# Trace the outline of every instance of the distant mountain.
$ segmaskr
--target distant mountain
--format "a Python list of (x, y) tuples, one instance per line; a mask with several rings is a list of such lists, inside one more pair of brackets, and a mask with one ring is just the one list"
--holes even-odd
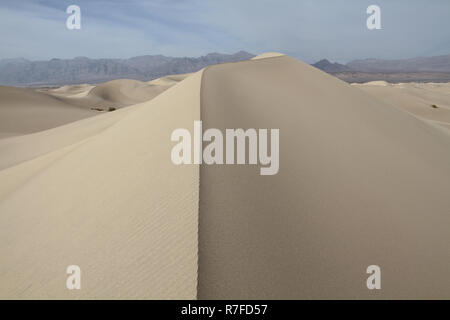
[(350, 62), (345, 65), (351, 69), (363, 72), (450, 72), (450, 55), (442, 55), (444, 56), (422, 57), (400, 60), (385, 60), (373, 59), (355, 60)]
[(255, 56), (243, 50), (234, 54), (211, 53), (198, 58), (184, 57), (168, 57), (161, 55), (150, 55), (134, 57), (129, 59), (92, 59), (85, 57), (77, 57), (73, 59), (52, 59), (48, 61), (31, 61), (24, 59), (6, 59), (0, 60), (0, 84), (17, 86), (36, 85), (57, 85), (83, 83), (97, 83), (122, 78), (128, 78), (145, 81), (161, 77), (170, 74), (179, 74), (197, 71), (209, 65), (228, 62), (247, 60)]
[[(213, 64), (246, 60), (255, 56), (243, 50), (234, 54), (211, 53), (200, 57), (169, 57), (161, 55), (151, 55), (139, 56), (127, 59), (92, 59), (85, 57), (77, 57), (73, 59), (53, 59), (46, 61), (31, 61), (21, 58), (0, 60), (0, 85), (23, 86), (33, 85), (37, 86), (85, 83), (96, 83), (125, 78), (147, 81), (167, 75), (194, 72)], [(387, 60), (371, 59), (355, 60), (345, 64), (333, 63), (326, 59), (321, 60), (311, 65), (339, 77), (354, 73), (365, 73), (363, 79), (373, 79), (370, 74), (381, 73), (434, 73), (426, 79), (442, 79), (437, 73), (450, 73), (450, 54), (445, 56), (423, 57), (401, 60)], [(423, 79), (419, 75), (416, 79)], [(380, 79), (380, 74), (375, 77)], [(354, 76), (351, 81), (355, 81)]]
[(347, 66), (342, 64), (336, 63), (332, 63), (328, 60), (327, 59), (323, 59), (311, 65), (319, 69), (328, 73), (335, 73), (348, 71), (352, 70)]

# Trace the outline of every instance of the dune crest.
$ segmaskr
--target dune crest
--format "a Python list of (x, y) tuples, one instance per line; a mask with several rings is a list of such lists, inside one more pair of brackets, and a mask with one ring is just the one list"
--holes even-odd
[(261, 59), (270, 58), (276, 57), (285, 56), (284, 54), (276, 52), (268, 52), (256, 56), (251, 59), (252, 60), (257, 60)]

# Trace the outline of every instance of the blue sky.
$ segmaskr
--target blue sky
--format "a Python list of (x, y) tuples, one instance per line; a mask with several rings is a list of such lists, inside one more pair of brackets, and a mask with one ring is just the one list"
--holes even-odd
[[(148, 54), (161, 54), (173, 56), (197, 56), (212, 52), (233, 53), (240, 50), (245, 50), (256, 54), (269, 51), (279, 51), (311, 63), (326, 57), (332, 61), (345, 62), (359, 58), (380, 58), (391, 59), (450, 54), (450, 0), (442, 0), (236, 0), (99, 0), (45, 0), (39, 1), (19, 0), (1, 0), (0, 5), (0, 58), (22, 57), (30, 59), (71, 58), (78, 56), (86, 56), (92, 58), (124, 58)], [(374, 3), (381, 7), (381, 30), (368, 30), (366, 26), (366, 7)], [(81, 7), (81, 30), (68, 30), (65, 25), (68, 14), (64, 11), (71, 3)]]

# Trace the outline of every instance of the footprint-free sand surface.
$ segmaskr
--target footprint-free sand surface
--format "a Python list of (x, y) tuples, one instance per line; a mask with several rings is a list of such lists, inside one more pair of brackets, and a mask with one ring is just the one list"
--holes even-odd
[[(147, 83), (138, 83), (128, 80), (110, 85), (64, 87), (47, 92), (32, 91), (43, 99), (56, 99), (64, 111), (91, 112), (81, 101), (95, 93), (96, 97), (133, 103), (132, 99), (145, 99), (126, 108), (79, 118), (60, 126), (53, 123), (33, 133), (12, 126), (0, 131), (17, 135), (0, 139), (0, 297), (8, 299), (132, 299), (248, 299), (336, 298), (367, 299), (450, 298), (450, 135), (447, 129), (431, 121), (446, 122), (445, 117), (433, 119), (420, 115), (366, 91), (366, 87), (389, 87), (371, 84), (363, 88), (350, 85), (288, 56), (270, 53), (253, 60), (211, 66), (192, 75), (167, 77)], [(169, 139), (174, 128), (188, 128), (192, 133), (194, 120), (203, 120), (203, 128), (276, 128), (280, 129), (280, 171), (274, 176), (261, 176), (257, 165), (174, 165), (169, 158), (174, 142)], [(74, 263), (82, 269), (81, 290), (66, 290), (66, 268)], [(368, 290), (366, 268), (370, 265), (381, 266), (382, 290)], [(445, 93), (430, 91), (427, 95), (442, 110), (446, 110)], [(153, 96), (144, 89), (148, 86), (168, 86)], [(11, 103), (28, 95), (27, 90), (10, 99)], [(79, 105), (66, 103), (76, 98)]]

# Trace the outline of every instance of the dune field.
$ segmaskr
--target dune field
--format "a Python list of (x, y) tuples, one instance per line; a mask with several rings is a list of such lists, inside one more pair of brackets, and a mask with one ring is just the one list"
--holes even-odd
[[(307, 64), (281, 54), (268, 53), (247, 61), (213, 65), (193, 74), (169, 76), (148, 82), (117, 80), (98, 85), (77, 85), (51, 89), (0, 87), (0, 299), (381, 299), (450, 299), (450, 130), (450, 97), (448, 84), (412, 84), (392, 85), (385, 83), (350, 85)], [(195, 120), (202, 120), (204, 128), (278, 128), (280, 132), (280, 169), (277, 175), (261, 176), (256, 165), (176, 165), (171, 162), (171, 133), (178, 128), (192, 129)], [(374, 264), (382, 268), (383, 289), (371, 291), (366, 288), (367, 266)], [(82, 273), (82, 290), (66, 290), (66, 267), (73, 264), (80, 266)], [(109, 107), (118, 108), (113, 112), (106, 112)]]
[(108, 111), (110, 107), (115, 109), (150, 100), (189, 75), (184, 75), (169, 76), (148, 82), (126, 79), (115, 80), (97, 85), (68, 85), (58, 88), (47, 88), (37, 89), (0, 86), (0, 138), (32, 133), (41, 131), (95, 115), (103, 111)]

